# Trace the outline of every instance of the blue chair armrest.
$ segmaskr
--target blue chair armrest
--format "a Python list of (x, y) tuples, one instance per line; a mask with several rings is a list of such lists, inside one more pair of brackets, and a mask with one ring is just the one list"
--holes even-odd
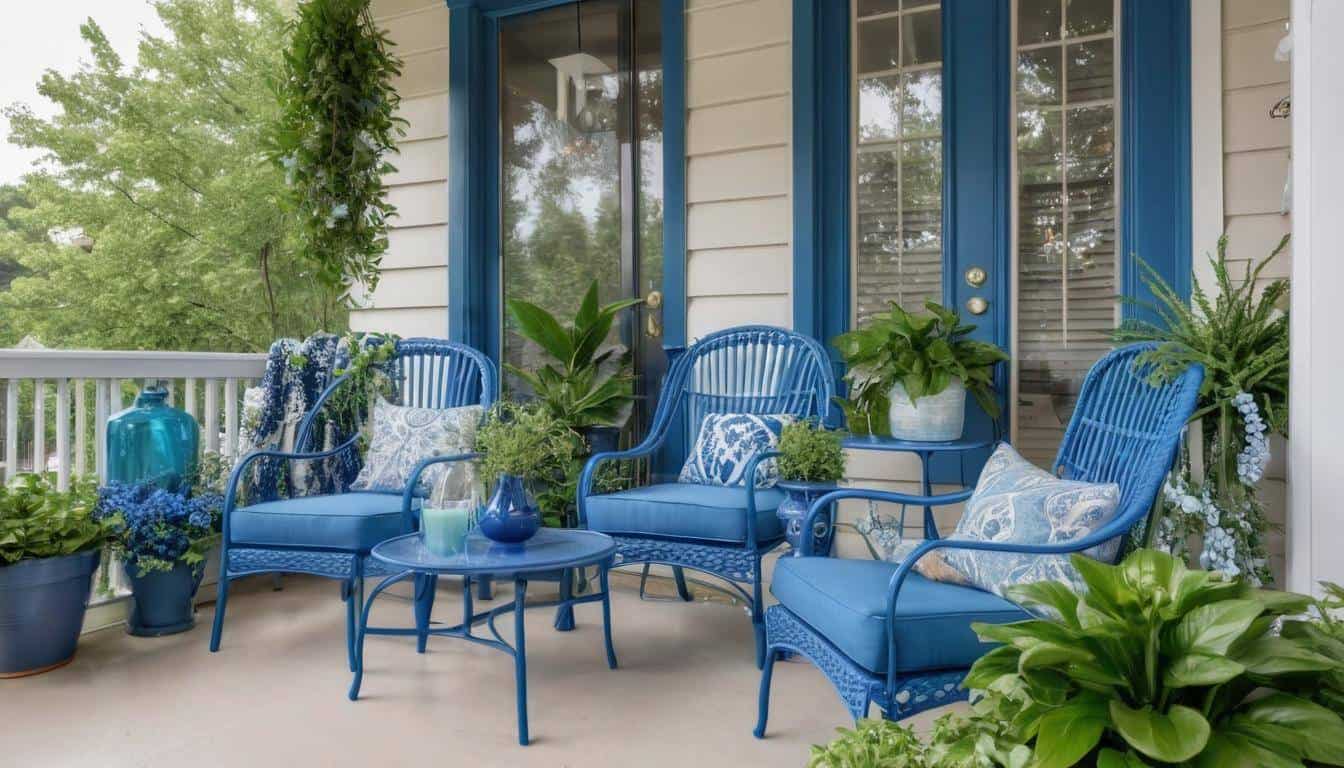
[(410, 533), (416, 529), (412, 507), (420, 477), (426, 469), (433, 465), (447, 462), (466, 461), (479, 458), (481, 454), (473, 452), (472, 453), (438, 456), (433, 456), (420, 461), (412, 470), (402, 496), (402, 529), (404, 533)]
[(743, 476), (746, 494), (746, 549), (754, 551), (757, 547), (756, 524), (756, 504), (755, 497), (757, 489), (755, 481), (758, 465), (762, 462), (782, 455), (779, 450), (762, 452), (754, 456), (748, 463)]
[(588, 459), (580, 476), (576, 495), (578, 522), (580, 528), (586, 527), (586, 500), (592, 491), (592, 481), (598, 467), (605, 462), (632, 459), (650, 455), (666, 440), (666, 432), (651, 432), (639, 445), (622, 451), (596, 453)]
[(248, 453), (235, 464), (227, 483), (222, 512), (222, 540), (225, 545), (229, 544), (230, 517), (236, 503), (238, 486), (248, 465), (261, 458), (272, 458), (290, 461), (310, 461), (330, 458), (340, 454), (349, 448), (353, 442), (354, 438), (340, 446), (326, 451), (305, 453), (301, 452), (288, 452), (277, 450), (259, 450)]
[[(827, 528), (833, 527), (835, 521), (830, 518), (830, 512), (835, 502), (845, 499), (861, 499), (919, 506), (939, 506), (964, 502), (972, 495), (974, 489), (967, 489), (947, 494), (926, 496), (897, 492), (858, 488), (843, 488), (827, 493), (814, 501), (804, 522), (802, 530), (814, 530), (820, 516), (825, 513), (828, 517)], [(803, 541), (802, 556), (813, 556), (812, 547), (813, 542), (811, 537), (804, 537)]]

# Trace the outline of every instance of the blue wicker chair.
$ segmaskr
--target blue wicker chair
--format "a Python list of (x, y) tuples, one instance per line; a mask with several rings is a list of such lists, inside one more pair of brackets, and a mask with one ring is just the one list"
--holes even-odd
[[(805, 538), (803, 557), (781, 560), (774, 572), (770, 591), (781, 601), (766, 612), (768, 650), (760, 686), (757, 737), (765, 735), (773, 662), (784, 652), (808, 657), (832, 682), (855, 720), (867, 715), (870, 703), (876, 703), (888, 719), (897, 720), (968, 696), (959, 686), (971, 664), (991, 646), (981, 643), (970, 628), (972, 622), (1005, 623), (1029, 618), (1018, 606), (995, 595), (969, 587), (929, 580), (911, 569), (918, 560), (931, 551), (948, 548), (1047, 555), (1079, 552), (1125, 534), (1146, 516), (1174, 460), (1184, 425), (1193, 412), (1204, 371), (1195, 366), (1167, 385), (1156, 387), (1145, 382), (1145, 370), (1135, 368), (1135, 356), (1149, 345), (1134, 345), (1110, 352), (1090, 370), (1055, 461), (1055, 473), (1074, 480), (1117, 483), (1122, 493), (1116, 517), (1097, 532), (1074, 541), (1043, 545), (939, 539), (925, 540), (901, 564), (809, 556), (811, 541)], [(842, 499), (865, 499), (923, 506), (960, 503), (970, 498), (972, 490), (929, 497), (859, 489), (840, 489), (816, 500), (803, 529), (830, 522), (834, 503)]]
[[(617, 565), (660, 564), (673, 566), (681, 599), (689, 601), (682, 568), (696, 569), (727, 580), (751, 606), (758, 667), (764, 654), (761, 557), (784, 540), (784, 532), (774, 511), (784, 497), (779, 489), (662, 483), (611, 494), (592, 494), (594, 473), (604, 461), (647, 457), (662, 446), (674, 431), (688, 428), (693, 440), (706, 416), (713, 413), (790, 414), (798, 418), (827, 418), (834, 389), (826, 353), (816, 340), (778, 327), (744, 326), (719, 331), (700, 339), (670, 365), (648, 436), (631, 450), (593, 455), (586, 465), (579, 484), (578, 509), (581, 526), (612, 535), (618, 543)], [(774, 454), (757, 455), (743, 475), (754, 479), (757, 463)]]
[[(316, 420), (327, 400), (349, 377), (343, 376), (330, 383), (301, 422), (293, 453), (265, 449), (249, 453), (237, 463), (230, 478), (224, 502), (221, 559), (216, 608), (210, 644), (212, 653), (219, 648), (230, 582), (242, 576), (265, 573), (307, 573), (341, 581), (341, 597), (347, 604), (347, 650), (351, 671), (355, 666), (356, 617), (363, 600), (363, 579), (382, 570), (368, 555), (372, 547), (384, 540), (417, 529), (419, 501), (413, 491), (422, 472), (432, 464), (469, 459), (470, 455), (438, 456), (425, 459), (416, 466), (406, 488), (397, 492), (357, 491), (266, 500), (237, 508), (239, 486), (252, 462), (266, 458), (290, 463), (358, 458), (358, 433), (330, 451), (306, 452)], [(393, 359), (387, 364), (400, 405), (441, 409), (477, 404), (488, 408), (498, 396), (498, 380), (494, 364), (480, 352), (467, 346), (436, 339), (399, 339)], [(427, 576), (416, 581), (414, 608), (420, 652), (424, 652), (435, 589), (435, 578)]]

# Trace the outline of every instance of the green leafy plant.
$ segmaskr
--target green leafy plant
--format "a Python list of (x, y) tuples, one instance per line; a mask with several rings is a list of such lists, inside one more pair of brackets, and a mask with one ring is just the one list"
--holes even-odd
[(957, 312), (929, 300), (926, 315), (911, 314), (893, 302), (890, 315), (874, 318), (866, 326), (837, 336), (832, 342), (847, 366), (845, 378), (849, 386), (849, 399), (836, 399), (845, 413), (850, 430), (860, 434), (886, 434), (889, 428), (887, 416), (890, 389), (897, 383), (901, 383), (912, 401), (943, 392), (955, 378), (959, 380), (990, 417), (997, 418), (1000, 409), (993, 389), (994, 366), (1009, 357), (995, 345), (968, 338), (977, 326), (962, 324)]
[(840, 736), (829, 744), (812, 746), (808, 768), (995, 768), (1025, 768), (1030, 762), (1031, 750), (1015, 738), (1011, 723), (1020, 711), (1016, 701), (992, 690), (976, 700), (968, 713), (949, 713), (937, 719), (927, 741), (922, 741), (909, 726), (882, 720), (861, 720), (854, 729), (838, 728)]
[(1012, 725), (1017, 736), (1034, 749), (1034, 767), (1047, 768), (1087, 765), (1115, 768), (1173, 764), (1207, 768), (1218, 766), (1291, 766), (1309, 762), (1344, 766), (1344, 719), (1311, 699), (1323, 674), (1338, 673), (1344, 661), (1317, 653), (1304, 639), (1274, 632), (1276, 622), (1306, 609), (1309, 597), (1258, 589), (1214, 572), (1187, 569), (1179, 560), (1155, 550), (1139, 550), (1113, 566), (1075, 554), (1071, 559), (1087, 587), (1083, 593), (1057, 582), (1041, 582), (1010, 588), (1010, 599), (1052, 617), (1002, 625), (974, 624), (982, 641), (1004, 643), (978, 660), (963, 683), (970, 688), (1016, 692), (1022, 706)]
[(1270, 455), (1265, 432), (1286, 434), (1289, 363), (1289, 317), (1283, 306), (1289, 287), (1287, 280), (1274, 280), (1258, 287), (1262, 271), (1289, 243), (1286, 235), (1266, 259), (1249, 264), (1242, 279), (1234, 278), (1227, 259), (1228, 237), (1222, 236), (1210, 261), (1215, 282), (1212, 295), (1196, 282), (1188, 303), (1153, 269), (1143, 263), (1144, 280), (1157, 302), (1127, 301), (1146, 310), (1155, 320), (1136, 319), (1125, 323), (1112, 334), (1116, 342), (1157, 342), (1157, 347), (1138, 356), (1134, 364), (1148, 367), (1150, 380), (1160, 384), (1173, 380), (1195, 363), (1203, 366), (1205, 373), (1196, 410), (1190, 421), (1201, 423), (1204, 478), (1191, 478), (1186, 457), (1155, 519), (1144, 529), (1149, 543), (1185, 555), (1185, 541), (1192, 535), (1203, 535), (1207, 550), (1220, 555), (1218, 563), (1204, 557), (1206, 566), (1269, 581), (1265, 535), (1271, 526), (1254, 492)]
[(276, 87), (284, 110), (269, 147), (272, 158), (285, 169), (306, 251), (317, 264), (319, 280), (347, 293), (357, 282), (371, 291), (378, 283), (380, 260), (387, 247), (387, 220), (396, 210), (387, 200), (384, 175), (396, 169), (383, 158), (396, 150), (397, 139), (405, 134), (405, 120), (396, 116), (400, 99), (393, 83), (403, 64), (390, 50), (392, 43), (377, 27), (370, 11), (371, 0), (306, 0), (299, 4), (281, 79)]
[(97, 482), (91, 477), (73, 480), (69, 492), (57, 491), (54, 474), (23, 474), (17, 476), (6, 485), (0, 485), (0, 567), (24, 560), (64, 556), (101, 547), (109, 534), (108, 526), (94, 519), (93, 513), (97, 500)]
[(789, 423), (782, 428), (778, 449), (781, 454), (778, 460), (780, 479), (809, 482), (835, 483), (844, 477), (846, 461), (840, 434), (811, 421)]
[(493, 482), (503, 473), (522, 477), (535, 495), (546, 525), (556, 527), (564, 526), (570, 519), (583, 450), (583, 440), (570, 426), (539, 403), (522, 404), (504, 400), (495, 404), (476, 433), (476, 451), (482, 454), (480, 462), (486, 481)]
[[(1344, 609), (1344, 587), (1330, 582), (1322, 582), (1321, 586), (1326, 596), (1315, 601), (1315, 617), (1285, 620), (1282, 625), (1281, 635), (1303, 641), (1315, 652), (1333, 659), (1344, 659), (1344, 620), (1339, 615)], [(1313, 700), (1344, 716), (1344, 670), (1336, 669), (1319, 676), (1320, 685), (1313, 693)]]
[(571, 324), (562, 324), (551, 313), (537, 305), (517, 299), (508, 300), (508, 307), (520, 333), (555, 360), (531, 372), (507, 363), (506, 369), (526, 382), (554, 416), (577, 428), (593, 426), (624, 426), (634, 400), (633, 379), (628, 359), (621, 346), (604, 346), (615, 319), (622, 310), (640, 303), (641, 299), (626, 299), (599, 306), (598, 282), (593, 280)]

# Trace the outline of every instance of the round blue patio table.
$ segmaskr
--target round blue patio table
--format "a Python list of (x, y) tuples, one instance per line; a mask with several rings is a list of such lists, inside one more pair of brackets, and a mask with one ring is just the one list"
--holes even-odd
[[(357, 700), (362, 680), (364, 639), (366, 635), (423, 636), (450, 636), (503, 651), (514, 658), (519, 744), (528, 745), (528, 733), (524, 609), (597, 602), (602, 604), (604, 642), (609, 668), (616, 669), (617, 662), (611, 638), (608, 576), (617, 548), (613, 538), (597, 532), (543, 528), (532, 538), (520, 544), (498, 544), (473, 531), (467, 538), (463, 553), (439, 557), (425, 548), (419, 533), (404, 535), (376, 545), (370, 554), (376, 560), (397, 571), (373, 588), (361, 612), (354, 675), (348, 698)], [(451, 627), (368, 627), (371, 606), (376, 598), (391, 585), (413, 577), (451, 575), (463, 577), (463, 621)], [(600, 592), (525, 606), (528, 578), (544, 577), (554, 580), (556, 572), (597, 565)], [(485, 578), (514, 580), (515, 587), (513, 601), (488, 611), (474, 612), (471, 582)], [(512, 645), (505, 641), (494, 624), (497, 617), (513, 612), (515, 637)], [(484, 623), (493, 637), (474, 635), (471, 628)]]
[[(960, 485), (966, 487), (965, 456), (967, 452), (988, 447), (997, 441), (992, 438), (962, 438), (950, 441), (917, 441), (869, 435), (847, 437), (841, 442), (845, 448), (879, 451), (913, 453), (919, 457), (921, 464), (922, 496), (932, 496), (932, 485), (929, 465), (930, 459), (934, 454), (951, 453), (958, 454), (960, 473)], [(935, 539), (939, 537), (931, 505), (924, 505), (924, 526), (926, 539)], [(904, 513), (902, 513), (902, 530), (904, 527)]]

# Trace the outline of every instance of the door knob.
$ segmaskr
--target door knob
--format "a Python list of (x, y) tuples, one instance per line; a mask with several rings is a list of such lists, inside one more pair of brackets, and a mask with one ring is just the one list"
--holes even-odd
[(989, 304), (987, 300), (980, 296), (976, 296), (970, 298), (966, 303), (966, 307), (969, 312), (974, 315), (982, 315), (987, 311)]
[(645, 298), (645, 304), (650, 309), (659, 309), (663, 302), (663, 296), (660, 290), (651, 290)]
[(980, 287), (987, 281), (987, 274), (985, 270), (978, 266), (972, 266), (965, 271), (964, 276), (966, 283), (972, 287)]

